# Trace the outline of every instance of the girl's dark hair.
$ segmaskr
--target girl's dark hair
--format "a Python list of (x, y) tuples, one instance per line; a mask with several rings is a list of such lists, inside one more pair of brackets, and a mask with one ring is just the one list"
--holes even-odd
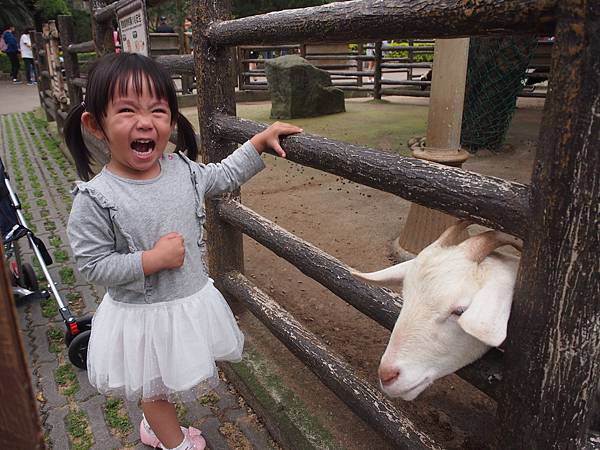
[(190, 122), (179, 112), (178, 107), (175, 87), (173, 81), (163, 68), (149, 57), (132, 53), (116, 53), (106, 55), (96, 60), (90, 67), (84, 103), (74, 106), (69, 113), (65, 121), (63, 132), (66, 144), (74, 159), (78, 174), (83, 180), (88, 181), (93, 174), (91, 166), (93, 158), (89, 150), (85, 145), (81, 130), (81, 117), (84, 111), (89, 112), (94, 118), (102, 131), (109, 103), (116, 95), (125, 96), (130, 85), (136, 93), (141, 96), (145, 81), (151, 95), (167, 100), (171, 113), (172, 121), (177, 127), (177, 136), (176, 151), (182, 151), (187, 149), (187, 155), (191, 160), (196, 160), (198, 151), (194, 129)]

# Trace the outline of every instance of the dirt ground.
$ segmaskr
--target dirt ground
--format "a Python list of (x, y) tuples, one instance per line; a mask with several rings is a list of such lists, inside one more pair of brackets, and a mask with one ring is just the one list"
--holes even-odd
[[(262, 215), (349, 265), (364, 271), (374, 270), (394, 263), (391, 253), (391, 243), (398, 236), (411, 204), (401, 198), (271, 156), (265, 156), (267, 168), (245, 185), (242, 191), (242, 202)], [(389, 332), (304, 275), (287, 262), (249, 238), (244, 237), (246, 274), (332, 349), (352, 365), (360, 376), (376, 385), (377, 366), (389, 338)], [(393, 402), (412, 420), (446, 448), (485, 449), (489, 440), (493, 438), (495, 402), (456, 376), (452, 375), (436, 382), (414, 402)], [(360, 100), (347, 101), (347, 112), (315, 119), (293, 120), (308, 132), (408, 155), (406, 144), (409, 137), (425, 135), (427, 112), (427, 99), (390, 98), (387, 102), (377, 104)], [(390, 448), (381, 437), (356, 417), (312, 376), (250, 313), (242, 313), (241, 319), (250, 343), (278, 361), (281, 374), (346, 448), (361, 449)], [(529, 181), (544, 100), (520, 101), (507, 140), (510, 151), (498, 155), (484, 150), (464, 163), (464, 169), (525, 183)], [(269, 104), (238, 105), (238, 116), (268, 123)], [(185, 115), (194, 116), (194, 110), (188, 110)]]

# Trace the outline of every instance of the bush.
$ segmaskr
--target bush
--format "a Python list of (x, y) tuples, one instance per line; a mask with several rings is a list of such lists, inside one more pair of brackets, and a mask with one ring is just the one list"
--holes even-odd
[(0, 53), (0, 72), (9, 73), (10, 73), (11, 64), (6, 54), (2, 53)]
[(74, 26), (74, 39), (76, 43), (79, 43), (89, 41), (92, 39), (91, 25), (91, 20), (89, 12), (73, 8), (72, 14), (73, 18)]
[[(409, 45), (408, 41), (401, 41), (389, 43), (390, 46), (399, 48), (397, 50), (385, 51), (384, 56), (396, 58), (406, 58), (410, 55), (408, 50), (401, 50), (402, 46), (407, 46)], [(413, 53), (413, 62), (433, 62), (433, 51), (430, 53)], [(417, 42), (412, 45), (418, 47), (422, 47), (433, 46), (429, 43), (423, 43)]]
[[(402, 40), (403, 41), (392, 42), (388, 42), (387, 45), (398, 48), (398, 50), (388, 50), (382, 53), (384, 57), (393, 58), (407, 58), (409, 54), (408, 50), (400, 50), (404, 46), (409, 46), (408, 41)], [(433, 62), (433, 51), (430, 53), (413, 53), (413, 62)], [(424, 47), (432, 46), (434, 44), (428, 43), (424, 43), (418, 42), (413, 44), (413, 46), (417, 46)], [(358, 44), (348, 44), (349, 51), (358, 51)]]

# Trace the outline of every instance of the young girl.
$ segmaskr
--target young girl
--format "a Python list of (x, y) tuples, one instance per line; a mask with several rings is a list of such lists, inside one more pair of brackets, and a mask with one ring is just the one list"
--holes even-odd
[[(202, 235), (204, 220), (204, 198), (235, 189), (264, 167), (259, 155), (269, 147), (285, 158), (278, 136), (301, 132), (296, 126), (277, 123), (258, 134), (219, 164), (196, 164), (197, 149), (193, 127), (178, 111), (175, 89), (172, 80), (152, 59), (135, 54), (121, 53), (101, 57), (89, 72), (86, 101), (72, 110), (65, 123), (65, 138), (83, 182), (78, 184), (67, 230), (79, 271), (91, 282), (107, 287), (107, 292), (94, 316), (87, 360), (89, 381), (102, 393), (123, 396), (130, 400), (140, 399), (144, 416), (139, 428), (143, 444), (166, 449), (203, 449), (206, 443), (198, 430), (179, 428), (173, 400), (194, 400), (199, 393), (219, 382), (215, 360), (237, 361), (241, 359), (244, 338), (227, 304), (208, 276), (202, 263), (205, 250)], [(91, 181), (91, 155), (82, 138), (81, 125), (92, 135), (105, 141), (110, 151), (110, 160)], [(187, 149), (187, 157), (180, 153), (163, 154), (175, 124), (178, 132), (177, 151)]]

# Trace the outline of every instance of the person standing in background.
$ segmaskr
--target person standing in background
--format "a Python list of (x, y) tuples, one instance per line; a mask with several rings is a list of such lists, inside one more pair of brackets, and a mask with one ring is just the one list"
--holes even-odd
[(159, 17), (160, 23), (156, 30), (157, 33), (173, 33), (175, 32), (172, 26), (170, 26), (166, 21), (166, 17), (164, 16)]
[(186, 50), (191, 53), (193, 53), (193, 48), (192, 25), (192, 21), (190, 16), (187, 16), (184, 21), (184, 34), (186, 41)]
[(5, 51), (11, 63), (11, 77), (14, 84), (20, 84), (21, 82), (18, 77), (19, 65), (20, 67), (18, 55), (19, 51), (19, 45), (14, 35), (15, 29), (13, 25), (9, 24), (6, 28), (2, 36), (8, 48)]
[(27, 29), (26, 32), (21, 35), (20, 41), (20, 45), (21, 55), (24, 65), (26, 80), (28, 85), (35, 85), (37, 78), (35, 73), (35, 69), (33, 61), (33, 57), (32, 46), (30, 37), (30, 33), (34, 31), (33, 29)]

